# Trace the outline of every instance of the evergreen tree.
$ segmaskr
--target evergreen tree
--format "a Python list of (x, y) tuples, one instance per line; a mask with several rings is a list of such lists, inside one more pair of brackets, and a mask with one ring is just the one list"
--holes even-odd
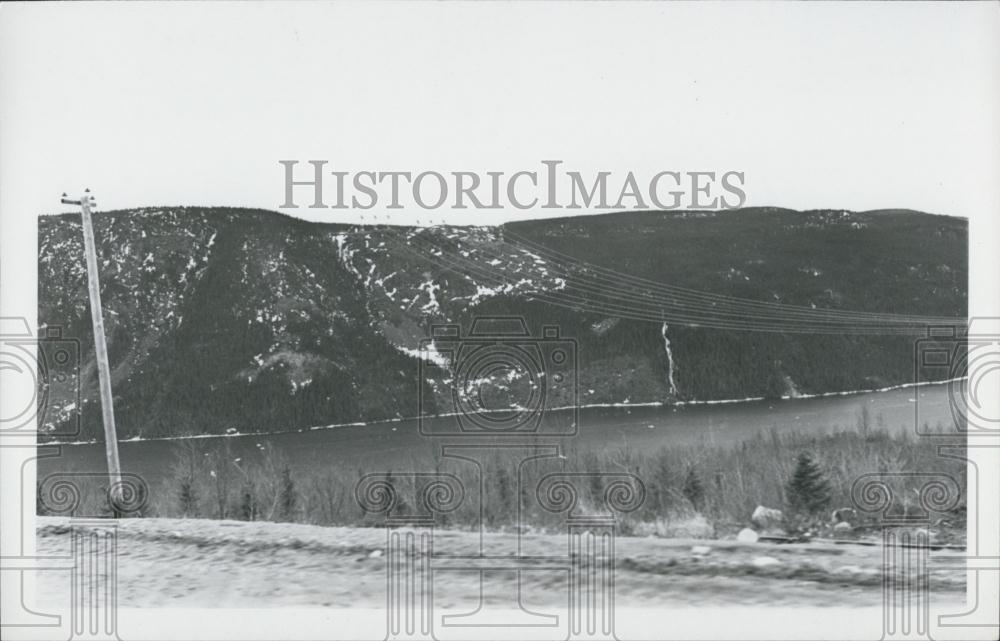
[(282, 472), (280, 500), (281, 520), (286, 521), (291, 521), (294, 519), (297, 502), (297, 493), (294, 481), (291, 476), (290, 468), (285, 467)]
[(256, 520), (258, 513), (258, 507), (253, 486), (248, 482), (243, 485), (241, 496), (240, 513), (243, 520), (251, 521)]
[(693, 465), (688, 471), (682, 487), (682, 493), (696, 510), (700, 510), (704, 497), (704, 488), (698, 475)]
[(822, 471), (809, 454), (804, 452), (798, 456), (796, 467), (786, 489), (788, 507), (793, 514), (814, 515), (828, 507), (831, 501), (830, 486)]
[(185, 477), (181, 479), (178, 497), (182, 514), (185, 518), (197, 515), (197, 506), (198, 502), (197, 493), (194, 487), (194, 480), (190, 477)]
[(391, 492), (394, 497), (394, 503), (388, 513), (396, 516), (409, 514), (410, 508), (404, 496), (404, 489), (401, 484), (394, 476), (390, 469), (384, 476), (384, 483), (389, 487)]
[(652, 481), (652, 487), (655, 493), (657, 507), (664, 514), (668, 513), (673, 503), (671, 490), (674, 480), (672, 462), (665, 456), (660, 458), (655, 464)]

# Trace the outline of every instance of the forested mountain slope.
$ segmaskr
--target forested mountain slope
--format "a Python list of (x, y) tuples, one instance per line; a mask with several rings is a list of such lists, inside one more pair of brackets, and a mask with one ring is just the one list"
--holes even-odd
[[(416, 415), (421, 395), (425, 412), (451, 411), (453, 379), (421, 377), (420, 358), (455, 369), (433, 350), (420, 349), (434, 324), (457, 323), (467, 334), (475, 317), (503, 315), (523, 318), (533, 337), (555, 324), (561, 338), (575, 341), (576, 376), (571, 387), (549, 386), (547, 405), (727, 399), (876, 388), (913, 381), (913, 342), (926, 325), (966, 316), (967, 221), (907, 211), (852, 212), (749, 209), (724, 212), (636, 212), (469, 227), (369, 227), (309, 223), (269, 211), (217, 208), (154, 208), (95, 213), (102, 292), (121, 438), (279, 430)], [(100, 438), (101, 430), (79, 215), (66, 214), (39, 218), (39, 323), (80, 341), (81, 439)], [(80, 411), (72, 395), (51, 395), (44, 429), (58, 434)], [(533, 385), (509, 373), (476, 381), (479, 386), (517, 396), (518, 385)]]

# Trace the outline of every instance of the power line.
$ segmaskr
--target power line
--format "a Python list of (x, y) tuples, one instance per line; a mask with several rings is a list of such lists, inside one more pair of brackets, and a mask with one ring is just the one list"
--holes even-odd
[[(928, 325), (957, 325), (965, 323), (965, 319), (820, 309), (733, 297), (672, 286), (603, 268), (549, 250), (533, 243), (528, 247), (520, 246), (521, 238), (515, 235), (516, 244), (502, 239), (498, 244), (545, 262), (550, 279), (559, 278), (562, 282), (561, 290), (541, 289), (525, 293), (534, 299), (581, 311), (589, 311), (649, 322), (662, 322), (718, 329), (789, 333), (924, 334)], [(402, 250), (439, 268), (465, 277), (474, 276), (493, 286), (509, 285), (517, 275), (480, 260), (460, 258), (433, 238), (417, 230), (400, 243), (398, 234), (388, 240)], [(495, 252), (492, 257), (509, 259), (511, 255)], [(643, 289), (635, 291), (636, 283), (642, 283)], [(417, 246), (411, 246), (409, 240), (415, 241)]]

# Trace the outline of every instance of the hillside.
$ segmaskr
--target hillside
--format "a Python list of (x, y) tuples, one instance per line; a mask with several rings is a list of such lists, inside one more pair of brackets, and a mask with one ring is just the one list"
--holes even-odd
[[(544, 385), (544, 405), (661, 402), (789, 395), (884, 387), (913, 381), (913, 341), (929, 323), (966, 316), (967, 221), (906, 211), (851, 212), (752, 209), (724, 212), (638, 212), (471, 227), (368, 227), (308, 223), (268, 211), (219, 208), (159, 208), (97, 213), (95, 225), (119, 430), (122, 437), (282, 430), (454, 410), (455, 365), (420, 345), (435, 324), (458, 323), (467, 334), (476, 316), (521, 316), (533, 336), (540, 336), (544, 325), (558, 325), (560, 337), (575, 340), (575, 379)], [(44, 428), (52, 436), (69, 435), (79, 411), (82, 439), (98, 438), (101, 432), (79, 216), (68, 214), (39, 218), (39, 323), (80, 341), (80, 408), (66, 388), (53, 388)], [(539, 387), (520, 372), (486, 373), (459, 391), (504, 408)]]

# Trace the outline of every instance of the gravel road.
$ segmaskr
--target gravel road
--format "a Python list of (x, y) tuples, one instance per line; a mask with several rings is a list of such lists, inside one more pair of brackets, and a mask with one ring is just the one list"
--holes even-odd
[[(386, 596), (386, 531), (374, 528), (337, 528), (281, 523), (167, 519), (131, 519), (118, 521), (118, 591), (120, 607), (384, 607)], [(871, 606), (880, 604), (882, 548), (850, 545), (816, 544), (784, 545), (714, 541), (621, 537), (615, 540), (615, 594), (618, 607), (754, 605)], [(443, 607), (465, 607), (478, 601), (480, 570), (464, 558), (480, 555), (480, 533), (461, 531), (434, 532), (435, 602)], [(566, 573), (553, 567), (565, 563), (568, 536), (555, 534), (523, 534), (520, 555), (540, 558), (521, 563), (522, 602), (537, 607), (566, 604)], [(937, 599), (964, 600), (965, 573), (956, 569), (959, 552), (935, 551), (930, 553), (930, 583)], [(71, 518), (38, 517), (37, 546), (41, 555), (69, 555)], [(515, 562), (518, 536), (511, 533), (482, 534), (482, 545), (498, 563)], [(515, 585), (512, 571), (486, 572), (484, 601), (506, 602), (505, 586)], [(56, 572), (39, 575), (40, 593), (60, 600), (68, 595), (70, 581)]]

